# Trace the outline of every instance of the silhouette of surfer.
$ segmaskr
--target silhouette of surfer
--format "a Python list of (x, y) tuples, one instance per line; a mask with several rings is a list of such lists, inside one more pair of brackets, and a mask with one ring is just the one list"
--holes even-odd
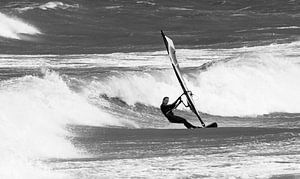
[(168, 104), (169, 100), (169, 97), (164, 97), (161, 105), (160, 108), (162, 112), (169, 121), (169, 122), (174, 123), (182, 123), (184, 124), (186, 128), (191, 129), (195, 128), (199, 128), (200, 127), (195, 126), (190, 123), (185, 119), (179, 116), (174, 115), (173, 111), (172, 110), (177, 108), (178, 105), (182, 102), (181, 99), (181, 95), (176, 101), (171, 104)]

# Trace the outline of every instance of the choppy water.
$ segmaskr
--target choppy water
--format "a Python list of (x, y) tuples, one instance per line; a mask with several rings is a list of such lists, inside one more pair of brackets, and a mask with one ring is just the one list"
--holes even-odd
[[(0, 138), (0, 178), (125, 178), (134, 177), (157, 178), (281, 178), (299, 178), (300, 83), (299, 18), (300, 7), (298, 1), (166, 1), (78, 1), (1, 1), (0, 6)], [(195, 96), (195, 101), (205, 122), (218, 122), (220, 129), (197, 131), (184, 130), (182, 125), (171, 124), (162, 116), (158, 107), (163, 97), (167, 95), (174, 100), (181, 94), (181, 90), (170, 66), (162, 40), (159, 33), (160, 29), (164, 29), (167, 35), (173, 39), (177, 48), (177, 55), (188, 86)], [(194, 124), (200, 124), (191, 113), (181, 107), (177, 113), (187, 118)]]
[(27, 41), (1, 39), (1, 53), (24, 54), (49, 54), (108, 53), (120, 51), (146, 51), (161, 50), (163, 46), (159, 33), (161, 28), (174, 38), (178, 47), (183, 48), (228, 47), (238, 47), (250, 45), (291, 42), (299, 39), (299, 17), (300, 8), (299, 1), (278, 1), (274, 0), (268, 1), (251, 1), (227, 0), (201, 1), (158, 1), (152, 0), (138, 1), (87, 1), (83, 0), (69, 1), (28, 1), (1, 1), (0, 18), (1, 27), (0, 36), (12, 39), (22, 39)]

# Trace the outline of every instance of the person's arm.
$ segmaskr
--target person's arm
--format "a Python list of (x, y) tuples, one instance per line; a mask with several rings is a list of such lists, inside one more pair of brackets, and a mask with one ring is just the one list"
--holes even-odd
[[(177, 108), (178, 106), (182, 101), (181, 100), (181, 96), (178, 98), (177, 98), (175, 102), (170, 105), (172, 108), (173, 109)], [(178, 101), (179, 101), (179, 102), (178, 103)]]
[[(176, 104), (177, 103), (174, 108), (175, 109), (182, 103), (181, 96), (176, 100)], [(179, 102), (178, 103), (178, 101), (179, 101)]]

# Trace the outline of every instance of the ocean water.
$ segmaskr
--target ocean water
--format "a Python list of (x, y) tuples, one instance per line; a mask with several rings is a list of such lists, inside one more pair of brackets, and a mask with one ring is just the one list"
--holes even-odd
[[(4, 1), (0, 3), (0, 178), (266, 178), (270, 179), (287, 178), (300, 178), (300, 40), (300, 2), (296, 0), (282, 1), (269, 0), (265, 1), (212, 0), (202, 1), (190, 0), (186, 1), (152, 0), (123, 1), (119, 0), (101, 1), (68, 0), (58, 1)], [(161, 114), (159, 106), (164, 95), (174, 101), (182, 92), (170, 64), (160, 33), (161, 28), (173, 40), (177, 49), (177, 56), (187, 85), (193, 93), (196, 104), (205, 123), (217, 122), (220, 128), (212, 129), (186, 130), (183, 125), (171, 124)], [(180, 105), (175, 113), (186, 118), (195, 125), (201, 125), (194, 115)]]

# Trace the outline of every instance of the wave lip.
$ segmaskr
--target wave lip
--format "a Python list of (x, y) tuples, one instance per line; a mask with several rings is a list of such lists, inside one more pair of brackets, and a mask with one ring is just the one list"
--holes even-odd
[[(182, 66), (183, 75), (189, 88), (195, 95), (195, 101), (201, 112), (213, 115), (223, 116), (254, 117), (261, 115), (273, 113), (299, 113), (300, 96), (299, 95), (300, 85), (298, 77), (300, 73), (298, 48), (299, 44), (297, 41), (289, 44), (262, 46), (239, 48), (227, 50), (223, 49), (211, 51), (206, 50), (194, 51), (195, 58), (187, 58), (186, 56), (190, 57), (193, 51), (187, 50), (178, 50), (178, 57), (181, 61), (180, 65), (187, 64)], [(98, 94), (104, 92), (110, 97), (118, 97), (130, 105), (137, 103), (154, 106), (158, 106), (162, 98), (166, 95), (175, 100), (182, 92), (173, 71), (164, 64), (159, 65), (167, 68), (154, 71), (145, 71), (121, 72), (115, 73), (102, 81), (93, 83), (92, 88), (98, 90)], [(197, 67), (204, 60), (197, 58), (197, 54), (207, 57), (215, 55), (214, 60), (201, 66)]]
[(64, 9), (73, 8), (77, 8), (80, 6), (77, 4), (72, 5), (57, 1), (51, 1), (49, 2), (48, 2), (44, 4), (33, 4), (30, 6), (20, 8), (16, 8), (17, 11), (22, 13), (23, 12), (30, 10), (39, 9), (43, 10), (47, 10)]
[(0, 159), (0, 178), (70, 178), (65, 176), (60, 177), (59, 172), (53, 171), (44, 161), (49, 159), (66, 158), (79, 158), (87, 155), (81, 148), (77, 148), (69, 139), (75, 135), (67, 129), (67, 125), (102, 126), (116, 126), (135, 125), (131, 121), (114, 117), (104, 109), (93, 104), (82, 94), (74, 92), (69, 86), (69, 79), (58, 74), (45, 69), (42, 77), (28, 75), (23, 77), (14, 78), (0, 82)]
[(22, 35), (32, 35), (41, 34), (41, 32), (35, 27), (25, 22), (20, 19), (14, 17), (10, 17), (0, 12), (0, 27), (1, 25), (0, 32), (0, 36), (7, 38), (20, 40), (24, 40), (22, 37)]
[(52, 1), (54, 2), (49, 2), (45, 4), (39, 6), (39, 8), (43, 10), (52, 9), (60, 8), (62, 9), (66, 9), (72, 7), (70, 8), (74, 7), (78, 7), (78, 4), (77, 6), (75, 5), (64, 4), (64, 3), (57, 1)]

